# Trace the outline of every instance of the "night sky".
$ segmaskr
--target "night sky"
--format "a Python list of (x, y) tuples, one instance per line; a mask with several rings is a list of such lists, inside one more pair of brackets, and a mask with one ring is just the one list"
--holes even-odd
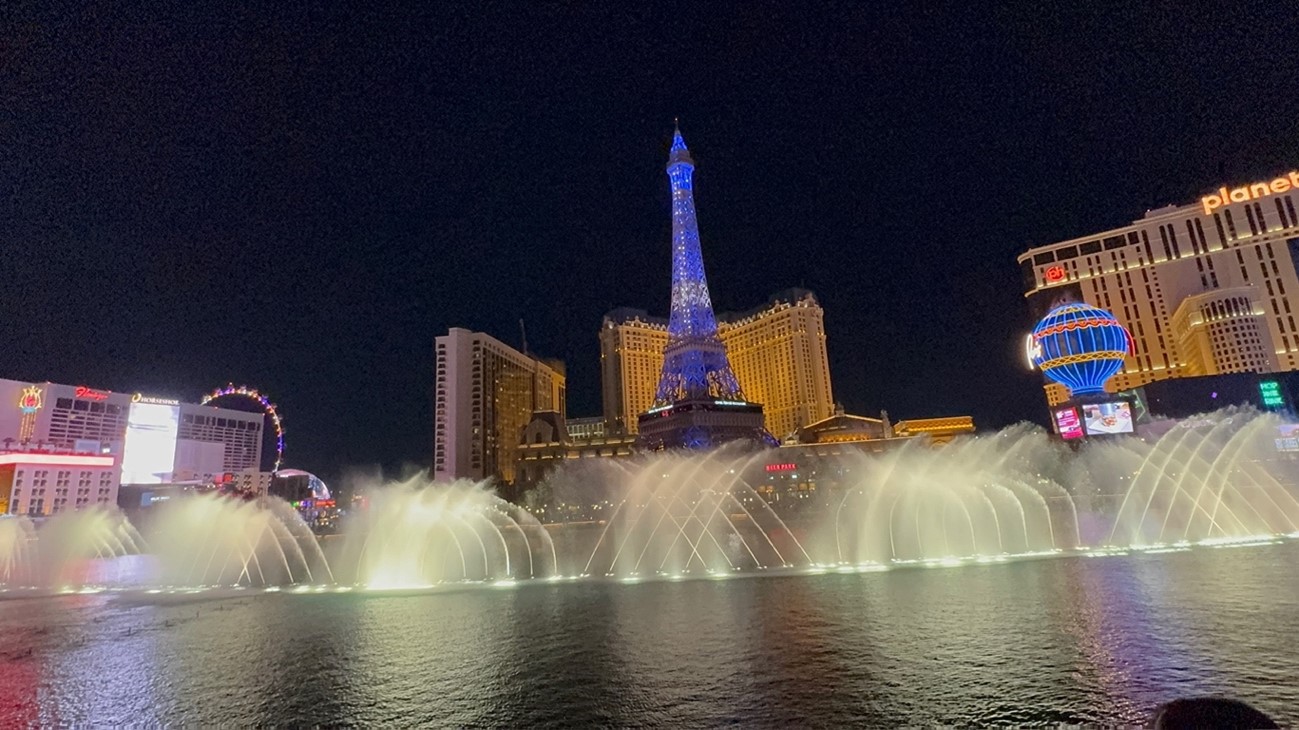
[(1021, 335), (1029, 327), (1015, 257), (1027, 248), (1124, 224), (1155, 206), (1188, 202), (1223, 183), (1264, 179), (1299, 165), (1299, 15), (1289, 3), (1264, 3), (1257, 13), (1219, 4), (1100, 15), (905, 9), (896, 4), (852, 3), (822, 16), (805, 6), (691, 4), (678, 9), (592, 10), (583, 4), (425, 3), (414, 11), (371, 2), (362, 11), (175, 8), (170, 16), (63, 4), (41, 16), (0, 9), (0, 377), (77, 384), (193, 400), (228, 380), (260, 387), (280, 405), (287, 430), (287, 463), (332, 478), (349, 465), (427, 465), (430, 457), (433, 339), (452, 325), (485, 331), (517, 347), (522, 316), (532, 350), (567, 361), (570, 415), (600, 413), (597, 327), (607, 309), (628, 305), (666, 316), (669, 296), (669, 194), (664, 168), (675, 116), (696, 161), (696, 204), (713, 300), (718, 311), (749, 309), (791, 285), (814, 289), (824, 306), (834, 395), (851, 412), (906, 418), (971, 413), (982, 428), (1045, 418), (1039, 380), (1022, 366)]

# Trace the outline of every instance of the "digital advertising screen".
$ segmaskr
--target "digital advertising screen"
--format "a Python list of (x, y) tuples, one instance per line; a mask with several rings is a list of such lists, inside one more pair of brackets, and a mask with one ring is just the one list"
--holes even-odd
[(1058, 410), (1054, 413), (1057, 426), (1057, 430), (1062, 439), (1074, 439), (1083, 437), (1084, 433), (1077, 409), (1071, 407), (1064, 409)]
[(126, 484), (157, 484), (170, 481), (174, 467), (179, 421), (179, 406), (136, 402), (130, 406), (122, 460), (122, 472), (121, 483)]
[(1132, 433), (1134, 429), (1130, 404), (1124, 401), (1117, 402), (1084, 404), (1083, 409), (1085, 430), (1088, 435), (1102, 435)]
[(1299, 452), (1299, 424), (1283, 424), (1278, 427), (1278, 437), (1275, 441), (1277, 450), (1285, 452)]

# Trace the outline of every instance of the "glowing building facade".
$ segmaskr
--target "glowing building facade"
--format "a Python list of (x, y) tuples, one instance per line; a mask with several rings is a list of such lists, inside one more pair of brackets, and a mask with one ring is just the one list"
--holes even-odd
[(829, 416), (834, 407), (827, 353), (823, 311), (812, 292), (794, 289), (773, 296), (766, 305), (746, 313), (722, 317), (720, 333), (740, 383), (749, 399), (763, 404), (765, 428), (779, 439), (792, 438), (800, 428)]
[[(1272, 179), (1214, 191), (1193, 204), (1156, 209), (1128, 226), (1030, 249), (1019, 257), (1026, 296), (1035, 321), (1064, 301), (1082, 302), (1109, 310), (1132, 335), (1134, 346), (1107, 387), (1118, 392), (1163, 379), (1248, 372), (1289, 371), (1299, 369), (1299, 213), (1299, 171)], [(1047, 399), (1053, 406), (1069, 397), (1061, 384), (1047, 384)]]
[(603, 416), (611, 433), (634, 434), (638, 431), (637, 416), (652, 408), (664, 359), (663, 355), (667, 344), (667, 319), (650, 317), (644, 310), (618, 309), (605, 314), (599, 334), (601, 357), (601, 377)]
[(520, 352), (485, 334), (452, 327), (447, 335), (436, 337), (436, 366), (434, 404), (433, 477), (444, 480), (463, 478), (477, 480), (495, 478), (507, 483), (513, 483), (523, 431), (537, 411), (555, 411), (561, 420), (565, 414), (565, 378), (562, 364), (555, 361), (544, 361)]
[(120, 483), (117, 459), (111, 455), (76, 453), (54, 450), (0, 452), (0, 515), (24, 515), (40, 517), (92, 506), (111, 506), (115, 504)]
[[(773, 296), (765, 305), (745, 313), (718, 316), (718, 333), (742, 390), (749, 399), (763, 404), (765, 429), (779, 438), (785, 439), (802, 427), (831, 415), (834, 403), (828, 364), (823, 311), (812, 291), (792, 289)], [(653, 406), (668, 338), (666, 320), (654, 318), (639, 310), (619, 309), (605, 315), (600, 334), (604, 418), (612, 430), (623, 433), (636, 433), (636, 416)]]
[[(0, 380), (0, 454), (13, 466), (8, 507), (24, 514), (44, 515), (106, 501), (116, 503), (120, 485), (210, 481), (258, 471), (261, 457), (263, 414), (83, 386)], [(23, 480), (40, 480), (47, 484), (28, 484), (24, 491)]]

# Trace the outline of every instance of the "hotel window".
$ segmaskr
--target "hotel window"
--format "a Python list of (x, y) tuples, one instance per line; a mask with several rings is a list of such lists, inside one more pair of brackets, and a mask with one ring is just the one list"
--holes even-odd
[(1247, 220), (1252, 234), (1258, 234), (1258, 227), (1255, 222), (1255, 219), (1252, 207), (1247, 205), (1245, 209)]
[(1224, 215), (1231, 240), (1239, 237), (1238, 236), (1234, 223), (1234, 219), (1230, 210), (1224, 210)]
[(1219, 238), (1221, 243), (1225, 247), (1227, 241), (1227, 237), (1223, 228), (1222, 220), (1220, 214), (1214, 213), (1214, 219)]

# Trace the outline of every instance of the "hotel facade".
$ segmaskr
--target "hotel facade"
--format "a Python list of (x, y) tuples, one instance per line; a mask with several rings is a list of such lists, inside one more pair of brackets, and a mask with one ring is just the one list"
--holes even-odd
[[(1128, 226), (1033, 248), (1018, 257), (1025, 295), (1034, 319), (1042, 317), (1052, 306), (1065, 301), (1081, 301), (1111, 311), (1133, 336), (1133, 350), (1108, 386), (1118, 392), (1163, 379), (1235, 373), (1266, 373), (1299, 369), (1299, 272), (1299, 171), (1243, 185), (1222, 186), (1191, 204), (1154, 209)], [(1053, 406), (1069, 397), (1062, 385), (1045, 385), (1048, 402)]]
[(486, 334), (452, 327), (447, 335), (436, 337), (436, 369), (435, 373), (433, 475), (437, 480), (497, 478), (506, 483), (514, 483), (522, 433), (537, 411), (552, 411), (558, 414), (561, 424), (566, 416), (565, 374), (562, 363), (542, 360), (519, 351)]
[[(812, 291), (793, 289), (773, 296), (765, 305), (745, 313), (718, 315), (718, 332), (746, 400), (762, 404), (766, 430), (781, 440), (792, 436), (801, 428), (830, 416), (834, 410), (822, 309)], [(636, 434), (638, 415), (652, 408), (668, 341), (667, 320), (650, 317), (642, 310), (618, 309), (606, 314), (600, 332), (603, 415), (612, 433)]]
[(230, 475), (257, 472), (260, 467), (264, 415), (125, 392), (45, 382), (0, 380), (0, 513), (42, 516), (95, 504), (116, 504), (120, 486), (212, 481)]

